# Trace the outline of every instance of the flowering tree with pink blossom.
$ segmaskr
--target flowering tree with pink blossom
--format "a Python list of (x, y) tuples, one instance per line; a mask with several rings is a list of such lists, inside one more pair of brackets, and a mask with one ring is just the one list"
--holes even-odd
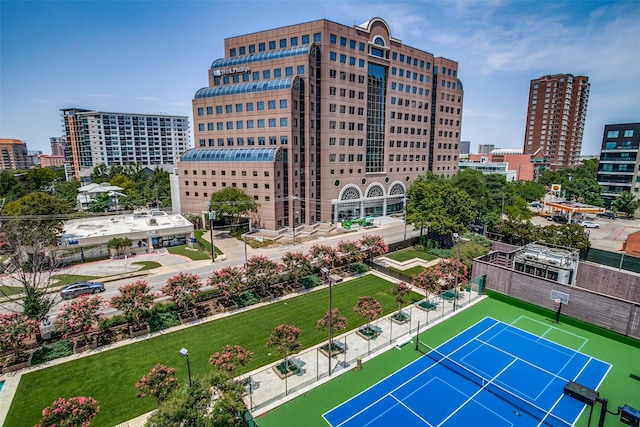
[(222, 351), (216, 352), (210, 356), (209, 363), (214, 366), (228, 372), (232, 378), (236, 376), (236, 371), (239, 367), (243, 367), (250, 362), (253, 356), (253, 352), (247, 350), (239, 345), (226, 345)]
[(282, 365), (285, 373), (289, 371), (288, 360), (288, 356), (297, 352), (302, 349), (302, 345), (298, 338), (301, 331), (300, 329), (294, 326), (286, 324), (281, 324), (272, 331), (267, 342), (267, 347), (275, 347), (280, 354), (284, 356), (283, 363)]
[(103, 298), (98, 296), (89, 297), (88, 295), (81, 295), (74, 301), (66, 304), (62, 307), (61, 311), (56, 320), (56, 325), (59, 331), (62, 332), (65, 339), (69, 334), (80, 332), (86, 345), (88, 339), (88, 335), (94, 328), (102, 314)]
[(91, 397), (73, 397), (68, 399), (60, 398), (55, 401), (49, 406), (42, 410), (42, 420), (34, 427), (89, 427), (91, 421), (99, 412), (99, 407), (97, 401)]
[(207, 280), (207, 285), (210, 286), (219, 291), (223, 298), (229, 300), (235, 296), (240, 295), (244, 289), (244, 270), (234, 266), (228, 266), (216, 271), (213, 271)]
[(429, 293), (439, 294), (441, 289), (441, 285), (442, 275), (439, 269), (436, 266), (428, 268), (424, 268), (418, 275), (414, 275), (413, 278), (412, 285), (419, 288), (423, 289), (425, 292), (425, 301), (429, 300)]
[(438, 268), (443, 279), (445, 283), (445, 288), (449, 289), (453, 288), (456, 282), (459, 284), (463, 283), (467, 280), (468, 269), (466, 265), (457, 259), (449, 259), (443, 260), (438, 264)]
[(366, 260), (369, 261), (373, 258), (380, 256), (388, 252), (389, 249), (387, 244), (384, 241), (383, 237), (376, 235), (363, 235), (359, 242), (361, 248), (366, 257)]
[(142, 322), (142, 317), (146, 311), (152, 307), (157, 296), (148, 285), (145, 280), (139, 280), (135, 282), (119, 288), (120, 294), (111, 298), (110, 302), (111, 306), (123, 312), (127, 317), (132, 319), (137, 329), (140, 329)]
[(289, 273), (289, 277), (297, 284), (299, 279), (310, 274), (312, 270), (311, 259), (309, 255), (306, 255), (300, 252), (287, 252), (282, 256), (283, 269)]
[(166, 295), (170, 297), (173, 302), (182, 310), (188, 310), (189, 306), (195, 302), (197, 297), (201, 290), (202, 284), (198, 275), (190, 273), (186, 273), (180, 272), (178, 275), (170, 277), (167, 281), (165, 286), (162, 288), (162, 292)]
[(0, 348), (12, 351), (14, 361), (18, 362), (24, 354), (25, 341), (39, 330), (39, 322), (29, 318), (21, 312), (13, 312), (0, 315)]
[(274, 293), (278, 295), (282, 293), (282, 289), (274, 288), (274, 286), (280, 282), (281, 278), (280, 274), (282, 270), (279, 264), (262, 255), (256, 255), (248, 259), (245, 267), (246, 281), (249, 288), (258, 287), (263, 294), (265, 294), (269, 288), (273, 288)]
[(179, 387), (175, 374), (176, 370), (175, 368), (171, 368), (161, 364), (156, 364), (149, 372), (147, 375), (142, 377), (135, 385), (137, 389), (137, 397), (145, 398), (146, 397), (152, 396), (156, 398), (158, 406), (166, 399), (173, 390)]
[(370, 322), (378, 317), (383, 311), (381, 304), (374, 298), (370, 296), (360, 296), (354, 308), (354, 312), (367, 321), (367, 325), (364, 331), (367, 335), (374, 332), (370, 326)]
[[(346, 329), (347, 325), (347, 320), (345, 317), (341, 316), (338, 308), (331, 309), (331, 316), (329, 316), (330, 312), (328, 310), (322, 318), (318, 320), (316, 328), (318, 330), (324, 331), (331, 327), (331, 331), (340, 332)], [(334, 348), (333, 337), (333, 332), (331, 338), (327, 346), (329, 354), (333, 353)], [(331, 318), (329, 321), (329, 317)]]
[(313, 245), (309, 251), (311, 258), (315, 260), (320, 268), (326, 268), (330, 269), (338, 265), (340, 261), (338, 255), (337, 251), (332, 247), (327, 245)]
[(341, 261), (343, 265), (349, 265), (353, 263), (362, 261), (366, 255), (362, 250), (361, 244), (357, 241), (346, 241), (340, 240), (336, 246), (336, 250), (340, 257)]

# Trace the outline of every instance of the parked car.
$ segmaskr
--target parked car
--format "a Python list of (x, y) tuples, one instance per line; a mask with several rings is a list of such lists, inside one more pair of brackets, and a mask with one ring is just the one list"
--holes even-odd
[(538, 202), (533, 202), (529, 204), (530, 207), (535, 208), (542, 208), (544, 205), (542, 203)]
[(568, 217), (560, 215), (552, 215), (554, 216), (547, 217), (547, 220), (562, 224), (564, 224), (568, 223)]
[(83, 294), (94, 294), (100, 292), (104, 292), (105, 290), (104, 284), (100, 282), (96, 282), (82, 281), (83, 282), (78, 282), (65, 286), (60, 290), (60, 294), (63, 299), (71, 299)]
[(579, 224), (584, 227), (587, 228), (599, 228), (600, 226), (599, 224), (592, 221), (590, 221), (584, 220), (586, 221), (581, 221)]
[(604, 218), (612, 219), (616, 219), (616, 215), (614, 212), (608, 211), (603, 212), (597, 213), (597, 217)]

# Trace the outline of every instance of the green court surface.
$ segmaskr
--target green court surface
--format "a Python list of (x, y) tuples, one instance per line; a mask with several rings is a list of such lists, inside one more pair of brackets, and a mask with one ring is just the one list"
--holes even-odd
[[(452, 318), (433, 327), (421, 334), (421, 341), (435, 347), (488, 316), (556, 342), (611, 364), (612, 368), (598, 389), (601, 397), (609, 399), (609, 411), (615, 412), (619, 406), (627, 404), (635, 408), (640, 408), (640, 381), (632, 378), (630, 374), (640, 375), (640, 342), (629, 339), (610, 339), (607, 335), (594, 332), (593, 328), (581, 328), (573, 326), (574, 322), (561, 320), (560, 324), (554, 323), (554, 312), (530, 311), (492, 298), (488, 298), (464, 310)], [(422, 355), (411, 345), (406, 345), (401, 350), (393, 349), (363, 364), (362, 371), (352, 370), (256, 418), (259, 427), (328, 427), (327, 422), (322, 418), (323, 414), (406, 365)], [(604, 425), (613, 427), (621, 425), (618, 416), (607, 414)], [(587, 427), (589, 411), (585, 409), (576, 426)], [(596, 427), (600, 409), (600, 404), (595, 405), (591, 425)]]

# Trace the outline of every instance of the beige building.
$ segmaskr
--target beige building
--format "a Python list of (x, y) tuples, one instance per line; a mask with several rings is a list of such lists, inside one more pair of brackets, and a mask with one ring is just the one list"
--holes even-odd
[(193, 100), (195, 148), (185, 153), (178, 165), (181, 211), (186, 212), (206, 212), (211, 194), (227, 186), (241, 187), (258, 201), (260, 208), (252, 220), (257, 227), (276, 230), (296, 224), (332, 223), (348, 218), (387, 215), (403, 211), (405, 191), (414, 179), (429, 172), (445, 176), (456, 175), (458, 168), (463, 91), (456, 62), (406, 45), (392, 36), (390, 28), (383, 19), (375, 18), (365, 23), (351, 27), (325, 20), (321, 20), (225, 39), (225, 57), (214, 61), (208, 71), (208, 86), (197, 91)]
[(530, 82), (530, 89), (524, 145), (524, 153), (533, 154), (540, 148), (546, 154), (552, 170), (564, 167), (572, 167), (580, 164), (580, 157), (590, 85), (587, 77), (568, 74), (555, 74), (541, 77)]
[(0, 139), (0, 170), (22, 170), (30, 168), (30, 162), (26, 143), (20, 140), (12, 139)]

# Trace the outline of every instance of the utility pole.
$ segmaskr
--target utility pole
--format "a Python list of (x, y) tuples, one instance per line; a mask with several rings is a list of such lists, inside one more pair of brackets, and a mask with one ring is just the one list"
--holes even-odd
[(215, 262), (215, 249), (214, 242), (213, 227), (213, 223), (216, 218), (216, 212), (214, 211), (210, 211), (209, 214), (210, 230), (211, 250), (212, 262)]

